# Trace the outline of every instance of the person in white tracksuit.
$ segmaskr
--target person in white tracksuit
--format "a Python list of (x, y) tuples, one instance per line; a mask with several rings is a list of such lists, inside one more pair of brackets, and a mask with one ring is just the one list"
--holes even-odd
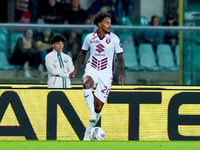
[(71, 88), (71, 82), (69, 77), (69, 73), (70, 73), (74, 70), (74, 66), (72, 60), (70, 56), (62, 52), (64, 47), (64, 43), (65, 43), (66, 39), (65, 37), (59, 34), (57, 35), (56, 35), (51, 39), (51, 43), (53, 47), (53, 50), (45, 56), (45, 63), (47, 68), (48, 74), (48, 88)]

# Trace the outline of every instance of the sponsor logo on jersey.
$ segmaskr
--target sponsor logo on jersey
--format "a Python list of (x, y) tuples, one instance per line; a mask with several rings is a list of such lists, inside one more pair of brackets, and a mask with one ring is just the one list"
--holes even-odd
[(93, 40), (97, 37), (93, 37), (92, 40)]
[(103, 52), (105, 47), (103, 46), (105, 45), (100, 44), (96, 45), (97, 50), (96, 48), (96, 51), (100, 53), (102, 53)]
[(101, 43), (99, 42), (101, 41), (97, 40), (92, 41), (91, 39), (90, 44), (95, 43)]
[(105, 56), (105, 54), (95, 54), (95, 56)]

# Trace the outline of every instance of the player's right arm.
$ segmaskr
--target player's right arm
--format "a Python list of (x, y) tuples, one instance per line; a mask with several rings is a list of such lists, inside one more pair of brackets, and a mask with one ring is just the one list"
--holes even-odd
[(70, 78), (74, 78), (76, 74), (78, 69), (84, 62), (87, 52), (86, 50), (81, 50), (78, 56), (75, 67), (74, 71), (71, 73), (69, 75)]
[(69, 75), (70, 78), (74, 78), (76, 74), (78, 69), (84, 62), (87, 52), (87, 50), (88, 50), (90, 45), (89, 44), (90, 42), (88, 41), (90, 41), (88, 37), (89, 37), (88, 34), (85, 38), (81, 49), (82, 49), (79, 54), (77, 59), (74, 71), (71, 73)]

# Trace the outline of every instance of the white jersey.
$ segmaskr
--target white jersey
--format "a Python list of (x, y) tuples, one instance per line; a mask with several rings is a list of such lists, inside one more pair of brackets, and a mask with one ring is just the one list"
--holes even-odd
[(71, 58), (69, 55), (65, 54), (62, 52), (58, 52), (53, 49), (53, 51), (47, 54), (45, 58), (46, 65), (48, 72), (48, 88), (70, 88), (71, 86), (71, 82), (69, 78), (69, 73), (71, 73), (74, 69), (73, 63)]
[(123, 50), (119, 40), (118, 36), (111, 32), (107, 34), (101, 40), (97, 34), (97, 31), (94, 32), (89, 34), (88, 34), (85, 39), (82, 46), (82, 50), (90, 50), (90, 56), (86, 66), (86, 70), (89, 67), (91, 67), (102, 73), (105, 73), (113, 75), (114, 67), (114, 62), (115, 54), (118, 54), (123, 53)]

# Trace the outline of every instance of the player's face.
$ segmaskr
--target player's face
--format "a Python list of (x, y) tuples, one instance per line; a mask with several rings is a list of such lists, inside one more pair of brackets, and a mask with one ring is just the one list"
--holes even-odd
[(99, 24), (99, 28), (103, 31), (106, 32), (110, 32), (111, 24), (111, 19), (109, 17), (105, 17)]
[(56, 42), (52, 44), (53, 47), (56, 51), (61, 52), (63, 50), (64, 44), (61, 40), (60, 42)]

